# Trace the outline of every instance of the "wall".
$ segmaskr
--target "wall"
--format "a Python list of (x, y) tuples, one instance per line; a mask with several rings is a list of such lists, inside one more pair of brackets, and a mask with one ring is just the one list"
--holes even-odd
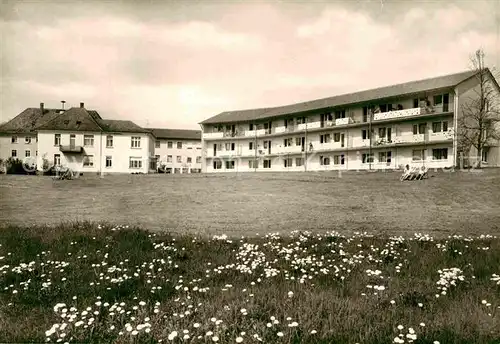
[[(37, 141), (36, 143), (37, 135), (34, 133), (19, 133), (14, 135), (10, 134), (0, 134), (0, 159), (6, 160), (12, 156), (12, 150), (17, 150), (17, 158), (23, 160), (25, 157), (25, 151), (29, 149), (31, 157), (36, 157), (37, 149)], [(27, 136), (31, 137), (31, 143), (26, 145), (25, 141), (25, 137)], [(17, 136), (18, 140), (18, 143), (11, 143), (12, 136)]]
[[(192, 169), (202, 169), (201, 159), (199, 163), (196, 158), (202, 156), (201, 141), (196, 140), (176, 139), (163, 139), (157, 139), (154, 143), (154, 155), (159, 155), (160, 157), (159, 162), (165, 164), (167, 168), (173, 168), (172, 172), (185, 173), (190, 173)], [(182, 142), (182, 149), (177, 148), (177, 142)], [(160, 141), (160, 148), (156, 148), (156, 141)], [(168, 156), (172, 155), (172, 162), (168, 162)], [(177, 162), (177, 156), (181, 156), (181, 163)], [(168, 148), (168, 142), (172, 142), (172, 148)], [(191, 158), (191, 163), (186, 162), (188, 158)]]

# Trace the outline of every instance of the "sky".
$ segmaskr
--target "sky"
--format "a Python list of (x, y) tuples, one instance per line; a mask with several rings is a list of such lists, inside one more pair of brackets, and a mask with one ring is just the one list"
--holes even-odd
[(66, 100), (66, 108), (84, 103), (86, 108), (99, 111), (103, 118), (131, 120), (142, 126), (193, 129), (200, 129), (199, 122), (225, 111), (278, 106), (471, 69), (470, 56), (479, 48), (484, 50), (489, 68), (500, 67), (500, 0), (477, 1), (395, 1), (383, 0), (361, 1), (193, 1), (68, 1), (56, 0), (22, 1), (0, 0), (1, 46), (0, 123), (9, 120), (28, 107), (38, 107), (42, 101), (46, 108), (61, 108), (61, 100)]

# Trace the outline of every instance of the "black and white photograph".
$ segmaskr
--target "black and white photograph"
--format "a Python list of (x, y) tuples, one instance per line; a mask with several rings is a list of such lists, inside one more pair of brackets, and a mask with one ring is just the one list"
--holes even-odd
[(106, 343), (129, 344), (186, 343), (387, 344), (500, 344), (500, 0), (17, 0), (0, 0), (0, 343)]

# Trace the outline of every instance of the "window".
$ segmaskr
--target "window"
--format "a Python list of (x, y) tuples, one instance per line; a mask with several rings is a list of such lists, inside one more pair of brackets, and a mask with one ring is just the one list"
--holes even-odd
[(296, 119), (296, 123), (298, 124), (302, 124), (306, 123), (306, 118), (304, 117), (299, 117)]
[(201, 156), (197, 156), (196, 159), (196, 163), (201, 163)]
[(89, 147), (93, 147), (94, 143), (94, 135), (84, 135), (84, 146)]
[(363, 153), (362, 156), (362, 163), (373, 163), (373, 153), (369, 154), (367, 153)]
[(380, 138), (384, 138), (386, 135), (386, 128), (379, 128), (379, 136)]
[(192, 146), (188, 146), (187, 148), (188, 150), (192, 150), (194, 148)]
[(12, 150), (11, 153), (12, 158), (13, 157), (17, 157), (17, 150)]
[(368, 139), (370, 139), (370, 135), (369, 130), (363, 129), (362, 132), (362, 138), (363, 140)]
[(55, 134), (54, 137), (54, 146), (60, 146), (61, 144), (61, 134)]
[(441, 122), (433, 122), (432, 125), (432, 129), (434, 133), (439, 132), (441, 132)]
[(392, 157), (392, 152), (390, 151), (386, 151), (388, 152), (379, 152), (379, 162), (384, 163), (391, 163)]
[(138, 169), (142, 168), (142, 159), (139, 157), (129, 157), (129, 168), (134, 169)]
[(482, 162), (487, 163), (488, 161), (488, 155), (489, 147), (484, 147), (482, 148), (482, 152), (481, 156), (482, 154), (481, 160)]
[(169, 141), (168, 143), (167, 141), (167, 148), (173, 148), (173, 142)]
[(295, 140), (296, 147), (297, 146), (301, 146), (301, 137), (297, 137)]
[(335, 119), (345, 118), (346, 114), (345, 116), (345, 110), (336, 110), (335, 113)]
[(248, 162), (249, 164), (248, 163), (249, 168), (258, 168), (258, 160), (249, 160)]
[(54, 164), (55, 166), (59, 166), (61, 163), (60, 158), (60, 154), (55, 154), (54, 157)]
[(325, 135), (320, 135), (320, 143), (330, 143), (331, 141), (331, 139), (330, 134), (323, 134)]
[(31, 155), (31, 154), (30, 150), (25, 150), (25, 157), (30, 157)]
[(112, 156), (106, 156), (106, 165), (104, 165), (108, 168), (112, 167)]
[(345, 158), (344, 154), (340, 154), (342, 155), (334, 155), (334, 165), (344, 165), (345, 163)]
[(253, 150), (254, 149), (253, 145), (254, 147), (254, 142), (249, 142), (249, 150)]
[(267, 159), (269, 160), (264, 160), (264, 164), (263, 164), (264, 166), (262, 167), (267, 168), (271, 168), (271, 160)]
[(340, 133), (334, 133), (334, 142), (340, 142)]
[(419, 134), (425, 134), (426, 128), (426, 123), (423, 123), (419, 124)]
[(176, 159), (177, 163), (181, 163), (182, 161), (182, 157), (181, 156), (177, 156)]
[(288, 138), (284, 139), (284, 146), (286, 147), (293, 146), (293, 138)]
[(424, 149), (419, 149), (417, 150), (413, 150), (412, 155), (412, 160), (415, 161), (424, 161), (426, 158), (426, 150)]
[(160, 155), (155, 155), (155, 160), (158, 161), (160, 160)]
[(225, 143), (225, 150), (228, 151), (234, 151), (235, 149), (235, 143)]
[(33, 137), (27, 136), (25, 138), (25, 144), (31, 144), (32, 138)]
[(328, 157), (320, 156), (320, 165), (330, 165), (330, 158)]
[(413, 127), (413, 135), (417, 135), (418, 133), (418, 125), (414, 124)]
[(113, 136), (109, 135), (106, 138), (106, 147), (109, 148), (113, 147)]
[(167, 155), (167, 162), (170, 163), (171, 163), (173, 158), (172, 155)]
[(140, 148), (141, 137), (136, 137), (132, 136), (131, 139), (131, 148)]
[(94, 159), (93, 155), (85, 155), (83, 159), (83, 166), (86, 167), (93, 167), (94, 165)]
[(182, 149), (182, 142), (177, 142), (177, 149)]
[(11, 141), (11, 143), (18, 143), (18, 137), (16, 136), (12, 136)]
[(216, 169), (221, 169), (222, 167), (222, 161), (218, 160), (214, 160), (216, 161), (213, 161), (213, 168)]
[(447, 160), (448, 158), (448, 149), (446, 148), (442, 148), (444, 149), (434, 149), (432, 150), (433, 154), (433, 159), (436, 160)]
[(295, 162), (297, 167), (303, 166), (304, 163), (303, 158), (296, 158)]
[(442, 130), (443, 132), (448, 131), (448, 123), (447, 121), (443, 121), (442, 124)]
[(225, 164), (226, 169), (234, 169), (235, 167), (235, 161), (231, 160), (232, 161), (226, 161)]
[(284, 167), (292, 167), (292, 158), (287, 158), (285, 159), (284, 160)]
[(187, 157), (187, 163), (192, 163), (192, 158), (191, 157)]
[(155, 143), (155, 148), (160, 148), (161, 144), (160, 146), (160, 140), (156, 140)]
[(439, 105), (443, 103), (443, 96), (441, 95), (437, 95), (433, 97), (434, 103), (434, 105)]
[(35, 156), (38, 156), (38, 151), (36, 151), (35, 154)]

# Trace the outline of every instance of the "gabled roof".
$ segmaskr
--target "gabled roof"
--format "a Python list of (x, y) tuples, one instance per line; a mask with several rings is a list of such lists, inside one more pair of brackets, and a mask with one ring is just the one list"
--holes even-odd
[(197, 140), (201, 140), (201, 131), (197, 130), (174, 129), (151, 128), (149, 129), (156, 138), (163, 139), (178, 139)]
[(110, 120), (98, 119), (97, 122), (102, 129), (106, 132), (120, 132), (143, 133), (151, 133), (150, 131), (137, 125), (134, 122), (126, 120)]
[(50, 121), (59, 115), (58, 111), (63, 111), (59, 109), (44, 109), (43, 115), (40, 108), (27, 108), (22, 112), (14, 118), (0, 126), (0, 133), (28, 133), (35, 132), (37, 127), (42, 125)]
[(94, 118), (85, 108), (77, 107), (73, 107), (43, 125), (40, 126), (36, 129), (41, 130), (58, 130), (79, 131), (98, 132), (102, 131), (101, 127), (98, 124)]
[(421, 93), (427, 91), (449, 88), (453, 87), (475, 75), (477, 71), (466, 71), (458, 73), (420, 80), (414, 81), (341, 95), (299, 103), (265, 109), (254, 109), (224, 112), (203, 121), (199, 124), (215, 124), (233, 122), (239, 122), (257, 120), (310, 111), (344, 106), (352, 104), (366, 103), (370, 101), (388, 99), (396, 97)]

